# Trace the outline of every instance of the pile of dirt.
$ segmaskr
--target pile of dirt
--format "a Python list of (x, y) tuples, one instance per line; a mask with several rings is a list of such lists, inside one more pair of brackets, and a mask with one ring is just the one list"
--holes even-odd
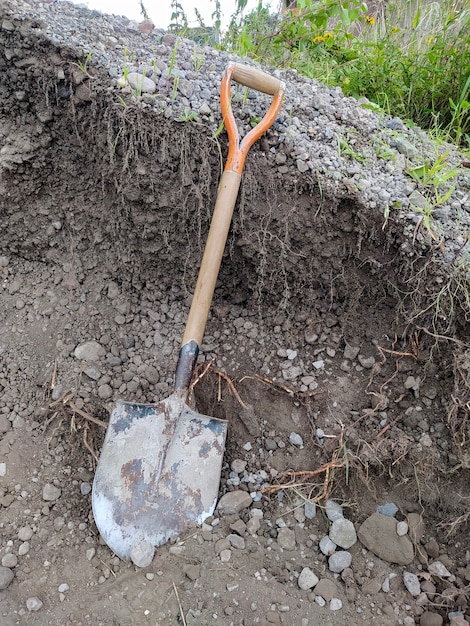
[[(2, 624), (302, 624), (465, 624), (470, 579), (469, 510), (470, 362), (468, 267), (469, 177), (456, 150), (445, 146), (446, 167), (455, 168), (454, 189), (428, 220), (426, 205), (416, 208), (429, 192), (405, 173), (430, 158), (434, 146), (427, 136), (289, 71), (278, 75), (286, 82), (286, 104), (275, 125), (250, 153), (192, 389), (192, 399), (200, 412), (227, 419), (230, 426), (219, 494), (230, 501), (203, 524), (159, 549), (151, 565), (142, 569), (119, 560), (101, 541), (91, 513), (91, 485), (112, 402), (121, 399), (151, 403), (171, 392), (176, 359), (227, 147), (215, 92), (228, 59), (224, 54), (157, 31), (146, 35), (125, 19), (101, 15), (64, 3), (50, 4), (1, 3), (0, 112), (0, 265), (2, 304), (0, 311), (0, 467)], [(267, 107), (264, 95), (234, 93), (233, 106), (243, 134)], [(132, 69), (154, 82), (155, 95), (121, 85)]]

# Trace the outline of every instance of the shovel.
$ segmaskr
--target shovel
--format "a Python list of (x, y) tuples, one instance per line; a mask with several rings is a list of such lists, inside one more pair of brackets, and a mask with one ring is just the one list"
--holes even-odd
[[(96, 524), (105, 542), (118, 556), (144, 566), (151, 562), (155, 548), (194, 524), (200, 524), (213, 513), (217, 499), (228, 422), (197, 413), (186, 404), (189, 387), (201, 344), (239, 188), (244, 164), (249, 149), (274, 122), (282, 105), (284, 83), (258, 70), (232, 62), (222, 77), (220, 96), (223, 120), (229, 136), (229, 153), (219, 187), (216, 203), (177, 363), (173, 393), (166, 399), (151, 405), (119, 402), (112, 412), (93, 483), (92, 506)], [(232, 79), (240, 84), (273, 96), (272, 103), (262, 120), (239, 143), (239, 134), (231, 108), (230, 84)]]

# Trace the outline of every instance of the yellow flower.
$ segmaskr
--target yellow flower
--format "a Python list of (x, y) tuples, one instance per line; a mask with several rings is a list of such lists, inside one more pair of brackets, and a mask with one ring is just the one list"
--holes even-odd
[(331, 39), (335, 38), (334, 37), (333, 33), (329, 32), (328, 32), (324, 34), (324, 39), (326, 40)]
[(428, 39), (427, 43), (429, 44), (427, 45), (431, 45), (434, 40), (434, 37), (432, 36), (431, 35)]
[(321, 43), (325, 41), (325, 37), (323, 36), (317, 36), (313, 38), (313, 43)]
[(365, 18), (366, 22), (373, 26), (375, 23), (375, 18), (372, 16), (367, 15)]
[(391, 29), (391, 31), (394, 33), (399, 32), (400, 29), (398, 28), (400, 27), (394, 26)]

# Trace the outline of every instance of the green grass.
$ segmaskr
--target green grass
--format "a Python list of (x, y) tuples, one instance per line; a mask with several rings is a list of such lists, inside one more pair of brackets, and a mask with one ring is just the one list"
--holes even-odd
[[(376, 15), (369, 15), (367, 5), (359, 0), (298, 0), (296, 14), (289, 12), (274, 13), (260, 0), (254, 11), (244, 14), (245, 0), (238, 0), (238, 7), (226, 32), (221, 34), (219, 46), (227, 51), (250, 57), (265, 64), (294, 69), (305, 75), (329, 85), (340, 85), (346, 96), (366, 97), (387, 113), (413, 122), (443, 140), (449, 141), (466, 149), (470, 148), (470, 17), (470, 0), (412, 1), (390, 0), (383, 11)], [(180, 5), (173, 0), (174, 22), (187, 25), (187, 20), (182, 18)]]

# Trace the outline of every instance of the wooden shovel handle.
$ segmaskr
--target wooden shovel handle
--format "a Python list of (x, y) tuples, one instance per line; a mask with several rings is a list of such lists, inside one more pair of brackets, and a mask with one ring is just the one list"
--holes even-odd
[[(175, 390), (183, 390), (188, 388), (203, 336), (228, 234), (241, 180), (241, 174), (248, 151), (258, 138), (272, 126), (281, 108), (284, 91), (284, 83), (260, 71), (234, 63), (228, 67), (222, 79), (220, 94), (222, 113), (229, 138), (229, 152), (226, 165), (220, 182), (214, 211), (188, 318), (181, 345), (175, 379)], [(247, 134), (240, 144), (238, 131), (231, 108), (230, 84), (232, 78), (242, 84), (274, 96), (270, 107), (260, 123)]]

